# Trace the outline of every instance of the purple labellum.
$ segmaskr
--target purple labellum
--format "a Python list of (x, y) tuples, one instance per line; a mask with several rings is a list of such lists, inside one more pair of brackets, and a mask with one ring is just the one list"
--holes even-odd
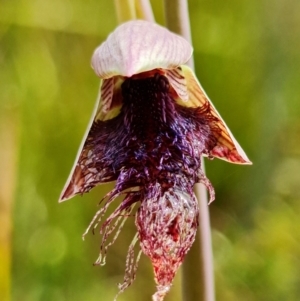
[[(207, 122), (216, 119), (207, 109), (199, 108), (186, 108), (176, 103), (170, 94), (170, 86), (166, 77), (157, 73), (153, 77), (138, 79), (126, 79), (122, 85), (123, 106), (119, 115), (109, 120), (95, 122), (92, 127), (88, 138), (85, 147), (93, 152), (90, 162), (86, 162), (85, 169), (90, 170), (94, 169), (96, 173), (101, 175), (105, 181), (117, 181), (115, 190), (119, 192), (136, 187), (141, 187), (144, 191), (158, 183), (164, 191), (175, 186), (179, 179), (185, 177), (184, 184), (188, 183), (192, 188), (196, 182), (200, 182), (203, 176), (201, 172), (201, 154), (207, 154), (217, 143)], [(214, 131), (219, 131), (216, 124)]]
[[(213, 187), (202, 171), (201, 156), (217, 157), (233, 163), (247, 164), (251, 163), (211, 103), (191, 70), (183, 65), (191, 54), (191, 48), (186, 41), (157, 25), (143, 21), (131, 21), (120, 26), (96, 51), (93, 57), (93, 66), (97, 74), (103, 79), (98, 104), (70, 175), (59, 201), (67, 200), (77, 194), (83, 194), (99, 184), (115, 181), (115, 188), (104, 197), (104, 204), (96, 214), (85, 234), (91, 228), (95, 229), (101, 221), (110, 205), (121, 194), (123, 199), (115, 210), (101, 225), (102, 240), (99, 257), (95, 264), (105, 264), (107, 250), (116, 240), (127, 218), (134, 214), (137, 228), (137, 233), (129, 247), (124, 282), (118, 286), (121, 293), (134, 281), (140, 253), (136, 257), (133, 251), (138, 240), (142, 251), (150, 258), (153, 266), (157, 290), (152, 299), (158, 301), (162, 300), (169, 289), (176, 273), (184, 258), (194, 241), (198, 224), (198, 205), (193, 190), (195, 183), (201, 182), (209, 189), (211, 201), (215, 198)], [(183, 51), (177, 52), (172, 49), (177, 45)], [(145, 45), (140, 43), (147, 36)], [(157, 56), (159, 61), (152, 61)]]
[[(125, 198), (113, 217), (122, 216), (131, 212), (133, 204), (137, 202), (141, 204), (136, 214), (136, 223), (138, 231), (138, 236), (143, 253), (150, 257), (153, 266), (158, 289), (157, 296), (162, 296), (164, 291), (170, 287), (176, 272), (194, 241), (198, 223), (198, 205), (193, 192), (193, 187), (196, 182), (205, 183), (214, 197), (213, 188), (201, 170), (201, 154), (205, 154), (216, 145), (216, 140), (208, 123), (218, 119), (210, 115), (209, 109), (197, 108), (186, 108), (176, 103), (171, 94), (171, 88), (167, 78), (157, 72), (153, 76), (134, 79), (130, 78), (126, 79), (121, 86), (123, 102), (121, 112), (115, 117), (106, 121), (95, 122), (90, 131), (85, 147), (93, 150), (93, 159), (84, 167), (88, 170), (95, 169), (97, 174), (101, 174), (106, 181), (116, 181), (116, 186), (108, 198), (108, 204), (120, 193), (125, 192)], [(102, 229), (108, 229), (113, 219), (111, 217), (103, 224)], [(123, 287), (126, 288), (132, 280), (128, 274)], [(105, 239), (110, 230), (104, 233)], [(214, 131), (219, 131), (217, 124)], [(104, 238), (103, 249), (105, 244)]]
[(152, 196), (145, 199), (142, 203), (136, 215), (136, 223), (138, 230), (141, 248), (143, 252), (151, 259), (154, 271), (155, 279), (157, 286), (157, 292), (152, 299), (157, 300), (162, 300), (164, 296), (169, 289), (177, 271), (187, 253), (194, 242), (198, 225), (198, 204), (193, 194), (191, 186), (181, 184), (186, 187), (182, 190), (181, 186), (169, 189), (163, 193), (160, 186), (154, 187), (151, 192)]

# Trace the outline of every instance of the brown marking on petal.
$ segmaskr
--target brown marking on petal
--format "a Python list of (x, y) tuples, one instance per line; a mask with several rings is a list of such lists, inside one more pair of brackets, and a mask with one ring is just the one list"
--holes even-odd
[(212, 149), (210, 153), (210, 155), (211, 155), (218, 158), (226, 158), (228, 162), (239, 164), (252, 164), (248, 162), (241, 162), (241, 157), (239, 153), (236, 149), (231, 150), (230, 151), (228, 147), (221, 146), (220, 143)]
[(102, 121), (110, 119), (114, 117), (119, 113), (122, 102), (122, 98), (120, 90), (120, 87), (124, 80), (124, 78), (120, 76), (116, 76), (116, 77), (108, 79), (104, 79), (101, 88), (101, 99), (100, 99), (96, 114), (94, 118), (93, 122), (100, 120)]
[[(68, 199), (74, 195), (80, 193), (80, 182), (84, 181), (83, 180), (81, 168), (78, 166), (77, 165), (74, 171), (74, 176), (68, 184), (64, 189), (62, 194), (60, 197), (60, 201)], [(76, 184), (77, 182), (78, 184)], [(79, 184), (79, 186), (77, 185)]]
[(192, 107), (196, 108), (198, 107), (209, 106), (210, 114), (217, 119), (210, 122), (210, 125), (213, 130), (213, 134), (217, 141), (216, 145), (210, 151), (209, 155), (214, 156), (232, 163), (241, 164), (252, 164), (243, 150), (236, 140), (215, 108), (205, 93), (203, 89), (195, 76), (193, 72), (189, 67), (185, 66), (181, 66), (181, 68), (176, 68), (177, 72), (185, 77), (187, 83), (187, 87), (189, 96), (189, 100), (187, 102), (183, 101), (179, 98), (177, 98), (177, 102), (181, 105), (188, 107)]
[(177, 69), (167, 70), (166, 71), (165, 75), (168, 79), (170, 83), (170, 84), (174, 90), (174, 91), (177, 95), (174, 97), (176, 98), (180, 97), (179, 98), (184, 101), (188, 101), (189, 97), (188, 91), (187, 90), (187, 86), (185, 77), (180, 73), (181, 69), (179, 66)]
[(93, 132), (93, 128), (95, 128), (95, 124), (100, 121), (109, 120), (119, 114), (122, 103), (122, 96), (120, 91), (120, 87), (124, 80), (122, 76), (116, 76), (118, 77), (102, 80), (100, 87), (100, 94), (97, 100), (87, 129), (80, 146), (73, 166), (64, 188), (60, 196), (59, 201), (60, 202), (67, 200), (78, 194), (82, 194), (87, 192), (98, 183), (102, 177), (103, 182), (111, 181), (108, 179), (104, 179), (102, 171), (94, 168), (93, 163), (95, 159), (95, 155), (93, 152), (93, 147), (87, 142), (91, 139), (89, 133)]
[(101, 178), (101, 172), (96, 169), (93, 164), (92, 152), (90, 148), (84, 148), (81, 154), (73, 172), (71, 178), (67, 183), (60, 197), (60, 201), (66, 200), (78, 194), (82, 194), (88, 192), (92, 188), (99, 182), (99, 178)]
[[(110, 79), (104, 80), (101, 88), (101, 96), (102, 100), (98, 110), (98, 112), (102, 113), (103, 115), (107, 114), (107, 113), (111, 107), (113, 95), (114, 78), (111, 78)], [(100, 117), (96, 116), (100, 119), (102, 118), (99, 116)]]

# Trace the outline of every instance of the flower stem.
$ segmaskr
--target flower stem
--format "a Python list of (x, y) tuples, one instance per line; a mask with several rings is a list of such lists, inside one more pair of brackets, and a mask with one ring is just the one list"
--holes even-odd
[[(191, 42), (191, 35), (189, 19), (188, 6), (187, 0), (164, 0), (164, 7), (166, 23), (167, 28), (175, 33), (179, 34), (184, 37), (187, 41)], [(194, 68), (194, 64), (193, 57), (186, 63), (192, 68)]]
[(155, 20), (151, 5), (149, 0), (114, 0), (115, 4), (115, 6), (118, 22), (119, 24), (130, 20), (137, 19), (141, 19), (146, 20), (150, 22), (155, 22)]
[[(199, 229), (197, 237), (193, 247), (192, 247), (185, 260), (182, 267), (182, 287), (183, 301), (214, 301), (215, 299), (213, 264), (213, 257), (211, 239), (210, 221), (209, 216), (207, 192), (205, 186), (201, 184), (195, 184), (195, 192), (199, 205)], [(191, 34), (190, 29), (188, 7), (187, 0), (164, 0), (164, 7), (167, 27), (172, 31), (181, 35), (191, 42)], [(194, 66), (193, 58), (191, 58), (187, 65), (193, 68)], [(204, 170), (204, 161), (202, 157), (202, 167)]]
[(151, 4), (149, 0), (136, 0), (136, 11), (137, 17), (138, 19), (142, 19), (151, 22), (155, 22), (155, 20), (151, 5)]
[(117, 18), (119, 24), (120, 24), (127, 21), (132, 20), (137, 18), (136, 13), (135, 4), (135, 0), (114, 0)]

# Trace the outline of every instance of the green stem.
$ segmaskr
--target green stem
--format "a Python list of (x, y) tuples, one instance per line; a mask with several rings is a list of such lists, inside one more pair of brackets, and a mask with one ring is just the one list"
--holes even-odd
[[(215, 299), (213, 264), (213, 258), (211, 238), (211, 234), (207, 193), (206, 188), (201, 184), (195, 184), (195, 193), (199, 203), (199, 227), (195, 243), (188, 254), (182, 266), (182, 287), (183, 301), (214, 301)], [(190, 26), (187, 0), (164, 0), (164, 5), (166, 20), (166, 24), (169, 29), (174, 32), (181, 35), (191, 42)], [(194, 66), (193, 58), (191, 58), (187, 64), (193, 68)], [(204, 170), (204, 161), (202, 158), (202, 167)]]
[(117, 18), (119, 24), (120, 24), (127, 21), (132, 20), (137, 18), (136, 13), (135, 4), (135, 0), (114, 0)]
[[(167, 28), (176, 33), (179, 34), (184, 37), (187, 41), (191, 42), (191, 35), (189, 19), (188, 6), (187, 1), (183, 0), (164, 0), (164, 7), (166, 23)], [(186, 64), (190, 66), (192, 68), (194, 68), (194, 64), (193, 57), (191, 57), (191, 58)]]
[(151, 5), (149, 0), (136, 0), (136, 11), (137, 17), (138, 19), (142, 19), (151, 22), (155, 22), (155, 20)]
[(155, 22), (155, 20), (151, 5), (149, 0), (115, 0), (115, 5), (118, 22), (119, 24), (130, 20), (137, 19), (141, 19), (146, 20), (150, 22)]

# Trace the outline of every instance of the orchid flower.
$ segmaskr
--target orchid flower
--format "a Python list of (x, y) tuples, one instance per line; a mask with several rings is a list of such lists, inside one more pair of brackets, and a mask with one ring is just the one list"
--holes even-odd
[[(201, 167), (201, 156), (214, 157), (238, 164), (252, 164), (208, 98), (191, 69), (185, 65), (192, 53), (192, 47), (185, 39), (156, 24), (135, 19), (120, 25), (95, 51), (92, 58), (92, 67), (101, 80), (99, 97), (89, 126), (80, 148), (73, 168), (61, 195), (60, 202), (79, 194), (86, 193), (96, 185), (116, 181), (115, 188), (103, 198), (104, 204), (96, 214), (84, 235), (91, 228), (95, 229), (100, 222), (110, 204), (119, 196), (123, 196), (123, 200), (101, 226), (102, 240), (99, 257), (95, 264), (104, 264), (107, 250), (114, 242), (129, 215), (134, 215), (137, 232), (130, 245), (127, 257), (124, 282), (118, 286), (121, 292), (134, 281), (138, 261), (142, 252), (150, 258), (153, 266), (157, 290), (152, 300), (162, 300), (172, 284), (175, 274), (194, 241), (197, 229), (199, 208), (193, 190), (195, 183), (203, 183), (210, 192), (210, 201), (214, 200), (214, 190)], [(138, 240), (141, 250), (135, 258), (134, 247)]]

